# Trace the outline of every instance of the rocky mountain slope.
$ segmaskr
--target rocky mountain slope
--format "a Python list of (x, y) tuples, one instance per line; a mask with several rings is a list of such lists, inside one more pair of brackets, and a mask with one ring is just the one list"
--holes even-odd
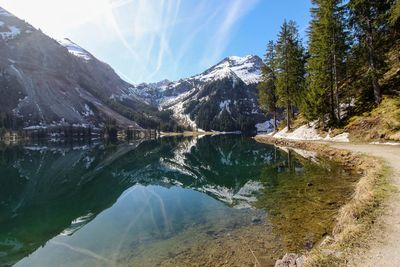
[(257, 91), (256, 86), (260, 80), (261, 76), (261, 71), (262, 61), (258, 56), (234, 57), (226, 58), (217, 64), (199, 75), (173, 82), (167, 80), (154, 84), (141, 84), (134, 87), (133, 92), (137, 96), (148, 103), (159, 107), (159, 109), (172, 111), (174, 116), (181, 124), (194, 129), (228, 131), (247, 130), (254, 129), (256, 123), (264, 122), (265, 118), (257, 105)]
[(2, 96), (0, 100), (0, 112), (14, 116), (24, 123), (24, 126), (71, 123), (78, 124), (91, 124), (96, 125), (112, 119), (117, 124), (123, 126), (129, 125), (147, 127), (149, 122), (155, 125), (158, 119), (158, 110), (136, 98), (130, 92), (132, 86), (120, 78), (110, 66), (98, 60), (92, 55), (69, 40), (55, 41), (30, 25), (17, 18), (5, 10), (0, 8), (0, 92)]
[(258, 107), (256, 85), (260, 81), (262, 61), (258, 56), (228, 57), (199, 75), (173, 82), (166, 80), (151, 84), (132, 85), (122, 80), (110, 66), (100, 61), (87, 51), (68, 39), (57, 41), (52, 39), (30, 25), (14, 16), (0, 7), (0, 94), (5, 97), (0, 98), (0, 117), (8, 117), (13, 126), (24, 127), (35, 125), (65, 125), (69, 124), (88, 125), (102, 125), (106, 122), (112, 122), (123, 127), (130, 126), (149, 128), (160, 128), (165, 131), (175, 131), (181, 129), (178, 124), (188, 129), (230, 131), (254, 129), (256, 123), (264, 122), (265, 118)]

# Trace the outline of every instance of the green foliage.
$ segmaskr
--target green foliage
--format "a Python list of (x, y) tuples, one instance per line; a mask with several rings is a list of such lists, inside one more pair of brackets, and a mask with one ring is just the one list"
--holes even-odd
[(350, 22), (358, 42), (355, 45), (355, 49), (358, 49), (360, 53), (360, 59), (365, 67), (363, 69), (367, 73), (363, 76), (370, 77), (371, 83), (369, 87), (373, 92), (376, 105), (381, 102), (382, 96), (382, 90), (379, 81), (387, 69), (386, 62), (386, 55), (393, 43), (392, 40), (388, 40), (390, 37), (390, 31), (389, 22), (390, 10), (394, 3), (392, 0), (350, 0), (348, 4), (350, 16)]
[(234, 131), (236, 126), (235, 123), (232, 118), (230, 113), (225, 109), (221, 112), (221, 113), (219, 117), (219, 129), (221, 129), (223, 131)]
[[(205, 91), (209, 93), (199, 96), (199, 100), (206, 95), (209, 100), (201, 102), (197, 100), (190, 102), (184, 107), (186, 111), (190, 111), (190, 115), (191, 119), (195, 119), (197, 126), (201, 129), (208, 131), (212, 130), (229, 132), (238, 130), (245, 131), (254, 131), (255, 119), (252, 114), (252, 107), (249, 107), (248, 102), (244, 100), (248, 97), (247, 92), (256, 89), (251, 87), (252, 85), (247, 85), (240, 81), (235, 84), (234, 90), (232, 90), (232, 81), (229, 79), (220, 79), (205, 86)], [(227, 103), (227, 107), (222, 107), (220, 103), (225, 102)], [(235, 104), (234, 101), (231, 99), (235, 99)]]
[[(400, 0), (312, 0), (313, 6), (311, 10), (312, 17), (309, 30), (309, 43), (306, 57), (299, 40), (296, 26), (294, 22), (283, 22), (275, 47), (269, 42), (263, 72), (262, 81), (258, 87), (259, 91), (259, 104), (266, 113), (270, 113), (274, 110), (273, 92), (275, 92), (276, 106), (286, 108), (287, 121), (286, 125), (290, 126), (291, 116), (296, 108), (300, 109), (307, 121), (318, 120), (324, 124), (328, 121), (328, 125), (338, 126), (354, 115), (369, 111), (377, 104), (381, 102), (383, 93), (394, 94), (399, 83), (398, 72), (398, 60), (399, 34)], [(355, 103), (355, 106), (346, 109), (346, 113), (342, 114), (343, 104)], [(276, 53), (275, 60), (271, 60), (272, 51)], [(304, 68), (305, 57), (306, 63)]]
[[(80, 86), (94, 95), (105, 103), (112, 109), (127, 118), (135, 122), (140, 126), (144, 128), (151, 129), (159, 129), (163, 131), (172, 131), (173, 129), (181, 131), (183, 130), (183, 127), (178, 126), (177, 122), (172, 116), (172, 111), (159, 111), (157, 108), (138, 101), (127, 99), (119, 100), (121, 99), (111, 99), (108, 97), (98, 93), (97, 91), (93, 90), (91, 86), (84, 80), (80, 80)], [(103, 120), (107, 120), (109, 118), (103, 118)]]
[(194, 100), (184, 105), (184, 113), (187, 114), (188, 114), (194, 111), (195, 107), (199, 104), (199, 101), (198, 100)]
[(345, 66), (348, 49), (347, 33), (344, 28), (346, 23), (345, 16), (344, 7), (341, 0), (313, 0), (312, 17), (309, 32), (309, 48), (308, 52), (309, 56), (307, 63), (307, 90), (303, 100), (302, 110), (305, 116), (309, 120), (319, 119), (324, 122), (324, 115), (329, 114), (331, 124), (340, 122), (340, 108), (339, 89), (345, 80), (346, 76), (346, 71)]
[(276, 117), (277, 107), (276, 86), (277, 76), (276, 57), (276, 53), (274, 41), (270, 41), (267, 46), (267, 50), (265, 55), (264, 60), (265, 65), (262, 66), (262, 80), (257, 87), (258, 91), (258, 98), (259, 104), (262, 110), (268, 115), (272, 115), (274, 119), (275, 130), (276, 128)]
[(204, 130), (209, 131), (212, 129), (212, 124), (213, 118), (214, 118), (218, 115), (217, 103), (211, 100), (212, 101), (207, 101), (205, 104), (201, 105), (200, 109), (198, 110), (198, 114), (196, 119), (196, 123), (198, 127)]
[(301, 103), (301, 99), (304, 87), (305, 63), (304, 49), (301, 43), (298, 32), (298, 28), (295, 22), (291, 21), (287, 22), (285, 21), (281, 27), (276, 46), (276, 61), (277, 73), (276, 88), (277, 102), (278, 106), (286, 108), (287, 125), (290, 130), (290, 122), (295, 106)]

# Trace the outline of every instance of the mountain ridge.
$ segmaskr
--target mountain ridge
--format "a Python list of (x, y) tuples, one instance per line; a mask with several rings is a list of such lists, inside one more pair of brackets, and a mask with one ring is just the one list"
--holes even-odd
[[(243, 57), (233, 56), (227, 57), (203, 72), (199, 74), (172, 82), (164, 80), (162, 84), (158, 87), (153, 84), (146, 84), (144, 83), (134, 86), (133, 91), (136, 95), (144, 101), (158, 107), (161, 110), (171, 110), (175, 119), (183, 125), (196, 130), (217, 130), (221, 131), (254, 130), (257, 123), (265, 122), (266, 118), (258, 107), (256, 85), (261, 81), (261, 68), (263, 64), (262, 59), (255, 55), (249, 55)], [(212, 103), (209, 108), (214, 110), (219, 109), (219, 112), (210, 112), (210, 118), (224, 114), (225, 120), (230, 122), (225, 126), (219, 126), (220, 120), (216, 120), (213, 126), (209, 125), (198, 126), (198, 113), (192, 111), (206, 109), (201, 102), (209, 102), (210, 98)], [(253, 122), (246, 123), (246, 127), (240, 126), (241, 122), (238, 122), (239, 116), (244, 115), (242, 118)], [(198, 101), (200, 105), (194, 104), (194, 101)], [(254, 114), (254, 118), (249, 118)], [(238, 114), (231, 114), (235, 112)]]
[[(58, 42), (2, 8), (0, 12), (0, 52), (1, 56), (0, 61), (1, 74), (0, 79), (0, 90), (2, 95), (8, 96), (1, 101), (0, 111), (6, 119), (0, 122), (0, 127), (8, 126), (12, 128), (36, 125), (46, 125), (61, 126), (75, 124), (83, 126), (88, 125), (104, 126), (108, 122), (124, 127), (130, 126), (138, 128), (158, 125), (161, 120), (157, 109), (132, 96), (128, 96), (129, 89), (132, 85), (121, 79), (109, 65), (101, 61), (79, 46), (69, 40), (63, 40)], [(9, 35), (10, 29), (14, 30), (13, 35)]]
[[(8, 96), (0, 108), (0, 112), (14, 115), (26, 127), (34, 125), (63, 125), (70, 124), (102, 126), (112, 120), (116, 124), (123, 127), (132, 126), (138, 128), (157, 128), (168, 131), (174, 131), (181, 128), (178, 124), (184, 127), (194, 129), (202, 129), (198, 125), (197, 114), (188, 111), (186, 106), (198, 96), (206, 103), (216, 94), (222, 81), (227, 80), (224, 96), (220, 104), (213, 103), (213, 107), (223, 106), (230, 115), (224, 117), (234, 122), (240, 114), (231, 114), (240, 99), (234, 94), (229, 95), (229, 90), (237, 89), (242, 96), (251, 102), (256, 114), (262, 116), (261, 111), (257, 108), (255, 85), (260, 81), (262, 61), (258, 56), (252, 55), (241, 57), (235, 56), (227, 57), (202, 73), (175, 81), (163, 80), (156, 83), (145, 83), (133, 85), (125, 81), (107, 64), (98, 60), (95, 56), (68, 38), (56, 41), (0, 7), (0, 68), (2, 72), (0, 79), (0, 93)], [(219, 127), (216, 120), (213, 129), (240, 130), (239, 127)]]

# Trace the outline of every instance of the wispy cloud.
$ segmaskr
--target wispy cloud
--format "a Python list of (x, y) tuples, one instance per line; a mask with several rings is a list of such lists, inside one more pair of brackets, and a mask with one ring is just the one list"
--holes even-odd
[(203, 64), (207, 65), (211, 64), (220, 58), (222, 54), (230, 40), (230, 35), (232, 34), (235, 24), (252, 9), (253, 9), (259, 0), (231, 0), (226, 4), (225, 13), (222, 20), (219, 24), (219, 26), (214, 34), (212, 39), (209, 41), (207, 54), (204, 54), (203, 60), (204, 58)]
[(155, 81), (163, 78), (176, 77), (178, 73), (187, 73), (187, 68), (195, 64), (207, 66), (219, 60), (223, 54), (239, 21), (255, 7), (259, 0), (204, 0), (198, 1), (164, 0), (84, 0), (37, 0), (33, 1), (19, 0), (0, 0), (0, 5), (15, 13), (56, 38), (69, 37), (97, 56), (111, 64), (124, 76), (136, 81)]

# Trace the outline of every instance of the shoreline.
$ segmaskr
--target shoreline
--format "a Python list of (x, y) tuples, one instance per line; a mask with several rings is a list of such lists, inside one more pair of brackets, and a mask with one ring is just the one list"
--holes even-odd
[[(346, 265), (355, 253), (358, 248), (366, 246), (363, 243), (371, 236), (370, 232), (376, 220), (382, 213), (382, 206), (391, 194), (393, 190), (392, 186), (388, 179), (390, 172), (387, 163), (382, 159), (350, 151), (346, 149), (338, 148), (331, 144), (322, 142), (304, 141), (296, 141), (276, 138), (264, 135), (258, 135), (253, 138), (258, 142), (262, 143), (315, 152), (324, 157), (327, 157), (337, 162), (353, 169), (362, 175), (355, 185), (353, 196), (345, 205), (341, 207), (336, 218), (336, 221), (331, 233), (327, 236), (309, 252), (302, 256), (294, 254), (286, 254), (282, 260), (278, 260), (276, 266), (316, 266)], [(300, 262), (296, 265), (296, 259)], [(290, 261), (294, 265), (290, 265)]]
[(190, 131), (187, 131), (183, 132), (160, 132), (160, 137), (181, 136), (195, 136), (210, 135), (223, 134), (220, 132), (200, 132)]
[(175, 136), (191, 136), (195, 137), (200, 136), (221, 135), (228, 134), (236, 134), (236, 132), (228, 132), (210, 131), (206, 131), (202, 132), (196, 131), (186, 131), (184, 132), (160, 132), (160, 136), (162, 137)]

